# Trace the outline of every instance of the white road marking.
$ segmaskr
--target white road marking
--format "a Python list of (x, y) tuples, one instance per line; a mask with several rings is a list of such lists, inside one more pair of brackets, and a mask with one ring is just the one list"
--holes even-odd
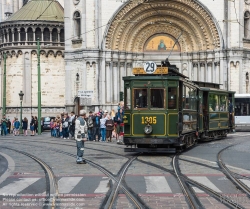
[(59, 193), (70, 193), (70, 192), (79, 182), (82, 178), (83, 177), (62, 177), (58, 182)]
[(15, 181), (5, 186), (0, 189), (0, 195), (13, 195), (17, 194), (26, 188), (40, 179), (41, 178), (21, 178), (17, 181)]
[(163, 176), (144, 176), (146, 184), (146, 193), (172, 193), (172, 190), (171, 190), (167, 181), (165, 177)]
[(250, 180), (244, 179), (240, 179), (240, 181), (244, 183), (244, 184), (250, 188)]
[(221, 192), (208, 178), (203, 176), (189, 176), (187, 177), (199, 183), (204, 185), (217, 192), (218, 192), (222, 193)]
[[(109, 180), (101, 180), (98, 186), (94, 192), (95, 193), (107, 193), (109, 189), (109, 185), (107, 184), (109, 184)], [(103, 177), (103, 179), (106, 179), (106, 177)]]
[(4, 174), (2, 176), (1, 174), (0, 180), (0, 184), (12, 174), (13, 171), (14, 173), (15, 167), (15, 163), (13, 159), (8, 155), (4, 154), (5, 153), (0, 152), (0, 156), (1, 155), (6, 159), (8, 163), (8, 167)]
[[(179, 158), (182, 159), (186, 159), (188, 158), (198, 162), (204, 162), (212, 164), (217, 167), (219, 167), (217, 164), (217, 162), (205, 160), (205, 159), (198, 158), (184, 155), (181, 155), (183, 156)], [(245, 174), (249, 174), (250, 172), (250, 170), (248, 170), (232, 166), (226, 164), (227, 167), (229, 168), (233, 168), (233, 169), (241, 171), (247, 173)]]

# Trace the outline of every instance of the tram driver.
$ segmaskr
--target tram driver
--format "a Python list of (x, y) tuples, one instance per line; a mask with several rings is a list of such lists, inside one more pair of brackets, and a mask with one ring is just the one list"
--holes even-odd
[(141, 94), (141, 96), (139, 98), (139, 106), (140, 108), (144, 108), (147, 107), (147, 89), (142, 89)]

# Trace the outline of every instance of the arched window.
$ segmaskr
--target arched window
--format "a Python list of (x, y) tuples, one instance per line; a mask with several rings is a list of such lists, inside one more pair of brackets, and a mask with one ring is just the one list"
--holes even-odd
[(56, 28), (55, 27), (52, 31), (52, 42), (58, 42), (58, 33)]
[(48, 28), (45, 28), (43, 33), (44, 37), (44, 39), (45, 45), (49, 43), (50, 41), (50, 32)]
[(18, 42), (19, 41), (18, 38), (18, 31), (15, 27), (14, 32), (14, 42)]
[(20, 31), (20, 36), (21, 40), (19, 41), (24, 42), (26, 41), (26, 35), (24, 27), (23, 29), (22, 27)]
[(60, 34), (60, 42), (64, 42), (65, 41), (64, 38), (64, 29), (61, 29)]
[(28, 28), (27, 32), (28, 36), (28, 41), (33, 41), (33, 32), (32, 28)]
[(40, 28), (36, 28), (35, 34), (35, 38), (36, 40), (35, 41), (39, 40), (38, 39), (38, 37), (41, 42), (41, 29)]
[(8, 30), (9, 36), (9, 42), (12, 42), (12, 33), (11, 29)]
[(244, 15), (244, 38), (245, 38), (249, 39), (250, 37), (250, 12), (248, 11), (246, 11)]
[(77, 10), (74, 14), (74, 21), (75, 35), (77, 37), (74, 37), (79, 39), (81, 36), (81, 17), (79, 12)]

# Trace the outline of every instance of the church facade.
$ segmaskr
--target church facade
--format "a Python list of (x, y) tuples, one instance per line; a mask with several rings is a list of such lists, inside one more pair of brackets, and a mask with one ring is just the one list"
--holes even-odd
[[(250, 23), (250, 0), (221, 1), (203, 0), (177, 0), (173, 1), (161, 0), (64, 0), (64, 15), (62, 7), (56, 15), (50, 5), (52, 0), (30, 0), (23, 8), (35, 3), (48, 6), (49, 10), (53, 14), (45, 14), (38, 19), (34, 11), (31, 19), (21, 19), (17, 14), (20, 10), (0, 25), (1, 36), (0, 40), (1, 68), (1, 97), (3, 93), (3, 53), (7, 53), (7, 109), (12, 114), (17, 114), (19, 105), (18, 91), (22, 89), (25, 95), (24, 104), (27, 113), (36, 112), (37, 104), (37, 56), (35, 40), (41, 38), (42, 49), (41, 58), (42, 82), (42, 115), (55, 115), (62, 111), (78, 111), (83, 108), (94, 111), (100, 108), (109, 110), (116, 109), (119, 99), (119, 92), (123, 91), (123, 84), (122, 77), (132, 75), (132, 68), (142, 66), (147, 61), (153, 61), (159, 64), (167, 58), (178, 67), (180, 72), (187, 76), (192, 80), (218, 83), (222, 89), (232, 90), (238, 93), (249, 93)], [(91, 99), (80, 99), (77, 91), (86, 91), (93, 92)], [(41, 15), (44, 11), (46, 7), (39, 7)], [(16, 83), (20, 84), (18, 89), (12, 85)], [(22, 1), (18, 1), (20, 6)]]
[[(65, 17), (65, 30), (69, 31), (65, 35), (65, 74), (66, 78), (65, 89), (66, 109), (71, 110), (87, 106), (93, 110), (99, 107), (110, 110), (115, 107), (119, 101), (119, 92), (123, 90), (122, 76), (130, 76), (134, 66), (142, 66), (145, 61), (153, 61), (159, 64), (168, 57), (171, 64), (176, 64), (181, 72), (192, 80), (210, 82), (221, 84), (221, 88), (236, 91), (236, 93), (249, 93), (248, 81), (250, 49), (250, 0), (237, 0), (233, 1), (223, 0), (219, 1), (203, 0), (178, 0), (174, 1), (158, 0), (133, 0), (127, 1), (105, 0), (73, 0), (69, 2), (65, 0), (68, 6), (64, 9)], [(78, 90), (87, 90), (95, 92), (91, 101), (82, 100), (77, 97)]]

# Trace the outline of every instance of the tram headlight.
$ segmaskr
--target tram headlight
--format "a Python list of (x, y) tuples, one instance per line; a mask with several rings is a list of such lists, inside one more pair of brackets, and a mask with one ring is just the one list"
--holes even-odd
[(146, 125), (144, 128), (144, 133), (147, 134), (151, 134), (153, 129), (152, 130), (152, 126), (150, 125)]

